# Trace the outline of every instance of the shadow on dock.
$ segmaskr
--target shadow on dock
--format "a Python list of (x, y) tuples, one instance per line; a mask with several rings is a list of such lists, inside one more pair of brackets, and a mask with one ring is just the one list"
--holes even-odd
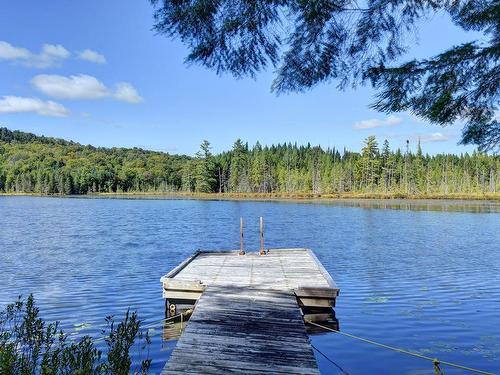
[[(268, 318), (283, 318), (280, 305), (270, 306), (267, 302), (270, 296), (290, 296), (292, 293), (265, 288), (251, 287), (252, 290), (262, 297), (259, 302), (256, 298), (250, 299), (245, 310), (245, 305), (238, 305), (239, 314), (227, 314), (225, 305), (222, 308), (221, 313), (232, 316), (232, 319), (239, 318), (241, 321), (242, 315), (250, 315), (255, 314), (256, 303), (263, 303), (266, 305), (265, 314), (261, 313), (256, 317), (261, 323)], [(333, 308), (315, 308), (301, 307), (297, 306), (301, 313), (303, 320), (319, 322), (323, 325), (331, 329), (339, 330), (339, 321)], [(163, 340), (168, 341), (178, 339), (184, 331), (192, 314), (189, 313), (165, 322), (163, 326)], [(229, 290), (231, 294), (243, 294), (248, 293), (249, 287), (230, 287), (232, 288), (212, 286), (210, 289), (211, 293), (222, 294), (227, 294)], [(178, 314), (192, 311), (196, 311), (196, 303), (189, 301), (181, 301), (174, 312)], [(312, 335), (321, 334), (329, 331), (319, 327), (305, 324), (307, 334)], [(172, 317), (168, 308), (166, 310), (166, 318)], [(247, 321), (246, 316), (243, 316), (243, 320)]]
[[(292, 374), (318, 374), (315, 358), (306, 330), (302, 313), (293, 292), (259, 287), (231, 287), (214, 285), (207, 288), (196, 304), (192, 315), (176, 345), (171, 357), (162, 374), (176, 373), (188, 370), (195, 373), (212, 373), (212, 371), (256, 373), (268, 370)], [(171, 337), (169, 329), (167, 336)]]
[[(218, 252), (198, 251), (161, 278), (165, 306), (166, 318), (176, 318), (164, 326), (163, 336), (166, 341), (179, 338), (162, 374), (179, 374), (187, 372), (194, 374), (242, 373), (247, 374), (277, 373), (296, 374), (319, 374), (309, 335), (324, 333), (324, 329), (305, 323), (305, 321), (321, 323), (322, 326), (338, 330), (338, 320), (333, 309), (340, 290), (311, 250), (302, 248), (289, 249), (269, 249), (264, 252), (222, 251)], [(183, 313), (181, 320), (179, 315), (186, 311), (193, 312), (188, 322)]]

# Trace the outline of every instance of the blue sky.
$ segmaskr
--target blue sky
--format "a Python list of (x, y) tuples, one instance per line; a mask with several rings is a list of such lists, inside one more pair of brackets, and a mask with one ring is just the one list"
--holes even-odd
[[(203, 139), (209, 139), (215, 152), (229, 149), (237, 138), (253, 143), (269, 144), (287, 141), (358, 150), (368, 135), (376, 135), (380, 143), (387, 138), (393, 148), (402, 147), (408, 138), (413, 148), (420, 137), (424, 152), (471, 152), (474, 148), (457, 145), (462, 125), (457, 124), (444, 128), (424, 123), (403, 112), (389, 116), (369, 109), (374, 92), (368, 87), (340, 92), (332, 85), (321, 85), (308, 92), (277, 96), (269, 91), (274, 72), (270, 70), (261, 74), (255, 79), (235, 79), (228, 75), (220, 76), (200, 66), (183, 64), (187, 51), (181, 43), (153, 34), (153, 10), (148, 0), (124, 1), (115, 0), (74, 2), (60, 0), (42, 1), (19, 1), (3, 3), (0, 15), (0, 126), (102, 146), (134, 146), (176, 153), (194, 154)], [(453, 26), (446, 16), (436, 15), (426, 22), (407, 58), (435, 55), (451, 45), (474, 39), (474, 35), (468, 34)]]

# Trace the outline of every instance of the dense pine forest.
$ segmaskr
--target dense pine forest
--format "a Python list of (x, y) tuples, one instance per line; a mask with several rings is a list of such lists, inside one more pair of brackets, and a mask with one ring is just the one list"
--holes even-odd
[(367, 137), (363, 148), (358, 152), (292, 144), (283, 144), (263, 146), (258, 143), (252, 147), (240, 140), (236, 141), (231, 150), (217, 155), (212, 154), (209, 141), (203, 141), (197, 154), (192, 157), (145, 150), (137, 148), (106, 148), (85, 146), (78, 143), (0, 128), (0, 192), (11, 193), (68, 194), (144, 192), (257, 193), (299, 193), (322, 194), (347, 193), (383, 193), (403, 196), (412, 195), (480, 194), (500, 192), (500, 156), (476, 152), (462, 155), (444, 154), (430, 156), (422, 152), (420, 144), (416, 144), (416, 151), (411, 151), (409, 145), (404, 149), (391, 150), (387, 139), (380, 145), (374, 136)]

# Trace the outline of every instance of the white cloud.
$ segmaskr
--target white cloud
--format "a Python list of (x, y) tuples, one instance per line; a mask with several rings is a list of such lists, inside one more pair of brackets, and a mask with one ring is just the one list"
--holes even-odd
[(80, 59), (99, 64), (104, 64), (106, 63), (106, 59), (103, 55), (98, 53), (98, 52), (88, 49), (85, 50), (79, 53), (78, 58)]
[(12, 96), (4, 96), (0, 101), (0, 114), (24, 113), (31, 112), (45, 116), (60, 117), (66, 117), (70, 112), (61, 104), (51, 101), (45, 101), (35, 98)]
[(85, 75), (74, 75), (67, 77), (59, 75), (50, 75), (42, 74), (34, 77), (31, 82), (36, 89), (49, 96), (61, 99), (98, 99), (106, 97), (111, 94), (105, 85), (93, 76)]
[(129, 83), (123, 82), (116, 84), (116, 92), (111, 90), (103, 83), (96, 78), (92, 76), (80, 74), (81, 75), (73, 75), (68, 77), (59, 75), (50, 75), (42, 74), (34, 77), (31, 82), (36, 89), (49, 96), (61, 99), (69, 99), (73, 100), (84, 99), (100, 99), (110, 97), (130, 103), (138, 103), (143, 100), (134, 87)]
[(371, 129), (381, 127), (387, 127), (396, 125), (402, 122), (402, 119), (398, 117), (392, 115), (390, 116), (389, 116), (385, 119), (375, 119), (363, 120), (354, 124), (354, 128), (357, 129)]
[(61, 45), (58, 45), (44, 44), (42, 48), (42, 53), (39, 55), (49, 58), (54, 58), (65, 59), (69, 57), (72, 54)]
[(426, 133), (394, 134), (386, 135), (386, 138), (399, 139), (403, 145), (408, 139), (412, 143), (416, 143), (419, 141), (423, 143), (443, 142), (451, 140), (456, 139), (457, 134), (454, 132), (449, 130), (443, 133), (442, 132)]
[(423, 135), (419, 136), (420, 140), (422, 143), (435, 142), (440, 142), (449, 140), (451, 137), (450, 135), (446, 135), (440, 132), (435, 132), (435, 133)]
[(56, 45), (44, 44), (42, 48), (42, 52), (38, 55), (34, 55), (30, 58), (26, 60), (25, 65), (27, 66), (39, 68), (45, 68), (59, 65), (63, 60), (70, 57), (70, 52), (60, 45)]
[(0, 60), (9, 60), (26, 59), (30, 57), (31, 53), (29, 50), (22, 48), (12, 46), (11, 44), (4, 41), (0, 41)]
[(17, 63), (30, 67), (41, 68), (46, 68), (59, 65), (64, 60), (70, 57), (72, 54), (61, 45), (45, 44), (42, 46), (42, 50), (37, 54), (32, 52), (27, 49), (19, 47), (16, 47), (5, 41), (0, 41), (0, 59)]
[(114, 93), (114, 97), (118, 100), (124, 101), (130, 103), (138, 103), (142, 101), (143, 99), (138, 93), (134, 87), (130, 84), (125, 82), (121, 82), (116, 85), (116, 92)]

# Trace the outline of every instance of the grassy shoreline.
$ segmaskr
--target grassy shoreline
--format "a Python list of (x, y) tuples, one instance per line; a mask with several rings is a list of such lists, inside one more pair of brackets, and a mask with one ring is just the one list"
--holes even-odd
[(81, 195), (48, 194), (30, 193), (0, 193), (0, 196), (38, 196), (61, 197), (125, 197), (151, 197), (177, 199), (196, 199), (219, 200), (254, 200), (258, 201), (267, 200), (347, 200), (352, 199), (367, 200), (371, 199), (384, 200), (437, 200), (500, 201), (500, 193), (462, 194), (464, 193), (440, 194), (415, 194), (393, 193), (341, 193), (325, 194), (303, 193), (192, 193), (170, 192), (123, 192), (121, 193), (92, 193)]

